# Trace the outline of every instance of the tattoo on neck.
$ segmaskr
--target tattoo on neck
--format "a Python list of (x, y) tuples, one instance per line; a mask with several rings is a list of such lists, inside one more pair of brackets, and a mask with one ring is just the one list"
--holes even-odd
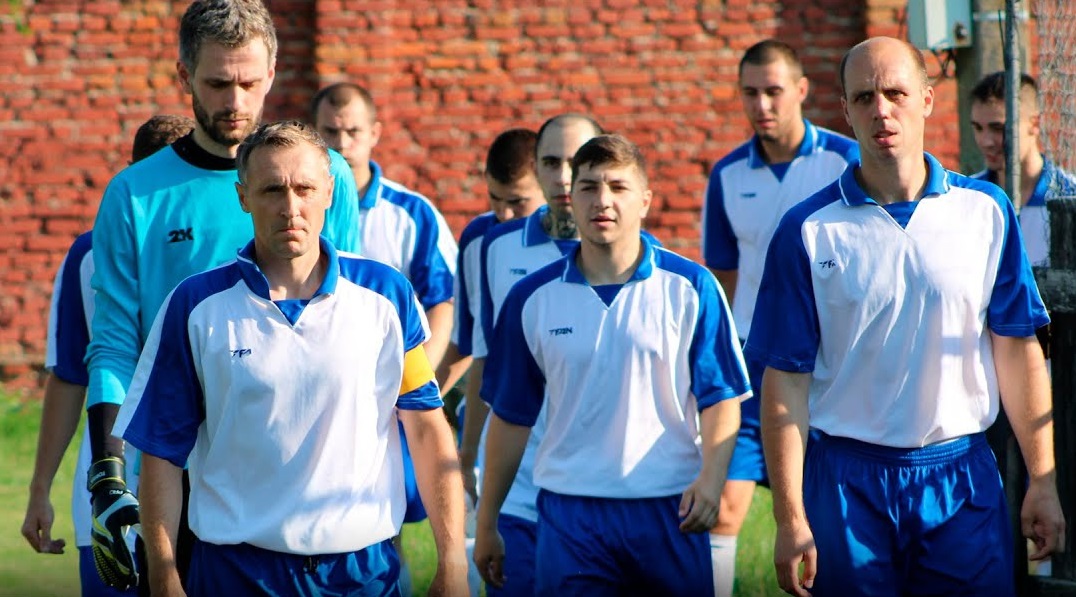
[(574, 218), (571, 214), (555, 214), (549, 210), (544, 216), (542, 222), (545, 231), (552, 237), (556, 239), (573, 239), (577, 237), (577, 227)]

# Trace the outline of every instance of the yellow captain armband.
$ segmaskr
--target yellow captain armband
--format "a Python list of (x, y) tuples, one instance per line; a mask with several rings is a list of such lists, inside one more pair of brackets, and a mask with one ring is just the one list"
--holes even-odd
[(400, 391), (401, 396), (421, 387), (435, 379), (435, 374), (429, 362), (423, 346), (419, 346), (405, 353), (402, 379)]

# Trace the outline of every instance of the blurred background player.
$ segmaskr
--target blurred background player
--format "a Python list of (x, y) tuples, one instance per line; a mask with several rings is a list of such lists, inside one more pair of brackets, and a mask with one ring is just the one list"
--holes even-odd
[[(812, 124), (803, 117), (802, 108), (810, 87), (795, 51), (785, 43), (771, 39), (758, 42), (746, 51), (739, 65), (740, 93), (743, 109), (756, 135), (716, 163), (710, 176), (703, 208), (703, 250), (705, 262), (720, 282), (731, 306), (742, 342), (748, 337), (766, 251), (778, 222), (787, 210), (836, 179), (858, 154), (853, 140)], [(716, 597), (731, 597), (734, 585), (737, 538), (750, 506), (756, 483), (767, 484), (759, 421), (762, 363), (747, 360), (755, 399), (743, 402), (741, 427), (723, 495), (718, 521), (710, 536)]]
[(902, 39), (871, 38), (850, 49), (841, 62), (842, 108), (859, 144), (861, 159), (832, 184), (790, 210), (781, 221), (769, 250), (746, 351), (765, 361), (762, 425), (777, 529), (773, 559), (780, 588), (795, 595), (1014, 595), (1013, 544), (1000, 474), (984, 433), (1003, 405), (1031, 478), (1021, 512), (1023, 532), (1036, 543), (1031, 559), (1043, 559), (1064, 544), (1064, 519), (1057, 496), (1049, 381), (1035, 330), (1048, 321), (1020, 236), (1011, 202), (996, 186), (945, 170), (924, 148), (924, 129), (935, 104), (922, 53)]
[[(435, 369), (439, 367), (451, 335), (454, 309), (453, 297), (457, 252), (455, 240), (442, 215), (426, 197), (384, 177), (380, 166), (370, 157), (381, 136), (382, 124), (377, 118), (376, 106), (369, 91), (359, 85), (344, 82), (331, 85), (317, 92), (311, 102), (316, 128), (331, 148), (340, 152), (348, 163), (356, 180), (357, 194), (352, 200), (357, 202), (363, 256), (392, 266), (410, 281), (428, 319), (431, 333), (425, 352)], [(403, 449), (410, 506), (404, 522), (418, 522), (426, 518), (418, 492), (408, 446), (404, 435)], [(410, 575), (402, 549), (404, 559), (403, 590), (410, 592)], [(396, 547), (403, 548), (397, 537)]]
[(320, 235), (332, 197), (329, 150), (313, 128), (294, 121), (261, 126), (239, 147), (239, 203), (253, 221), (254, 237), (234, 261), (184, 280), (167, 299), (156, 318), (115, 430), (142, 451), (143, 534), (150, 560), (150, 580), (154, 594), (180, 594), (180, 579), (173, 555), (181, 504), (183, 466), (190, 459), (190, 521), (196, 539), (185, 589), (191, 595), (399, 595), (399, 565), (390, 539), (400, 531), (406, 505), (397, 419), (410, 433), (421, 491), (427, 505), (439, 564), (430, 593), (462, 597), (467, 594), (463, 526), (463, 495), (452, 437), (431, 367), (423, 353), (428, 331), (409, 282), (392, 267), (338, 251)]
[[(486, 358), (488, 353), (486, 338), (491, 337), (498, 310), (511, 287), (527, 274), (560, 259), (579, 243), (570, 194), (572, 157), (584, 143), (603, 132), (597, 122), (581, 114), (562, 114), (549, 119), (539, 129), (536, 142), (537, 178), (547, 203), (527, 217), (496, 225), (487, 232), (482, 241), (478, 283), (481, 295), (472, 345), (473, 363), (469, 373), (478, 383), (467, 387), (460, 455), (461, 468), (466, 471), (474, 470), (481, 448), (483, 433), (489, 411), (488, 399), (481, 389)], [(544, 420), (541, 416), (531, 436), (531, 440), (498, 521), (498, 528), (507, 546), (504, 564), (504, 585), (486, 586), (490, 597), (528, 595), (534, 592), (534, 551), (537, 539), (537, 490), (532, 481), (532, 466), (535, 449), (541, 437)], [(467, 484), (464, 489), (473, 497), (479, 493), (476, 486)], [(469, 483), (478, 481), (464, 478)]]
[(585, 143), (572, 157), (572, 202), (582, 241), (567, 256), (528, 275), (509, 291), (492, 337), (482, 392), (495, 411), (489, 426), (474, 558), (487, 582), (496, 587), (513, 579), (505, 564), (513, 547), (498, 531), (499, 512), (526, 449), (532, 426), (545, 425), (534, 461), (533, 482), (540, 488), (533, 592), (537, 595), (703, 595), (713, 592), (708, 531), (716, 520), (721, 492), (739, 424), (740, 400), (751, 392), (733, 321), (714, 277), (705, 268), (656, 246), (640, 228), (652, 198), (639, 148), (623, 137), (602, 135)]
[[(1049, 216), (1045, 201), (1053, 198), (1076, 195), (1076, 179), (1058, 167), (1042, 154), (1039, 141), (1040, 127), (1037, 82), (1030, 76), (1022, 73), (1020, 82), (1018, 140), (1021, 190), (1019, 196), (1011, 197), (1019, 219), (1024, 245), (1033, 266), (1049, 266)], [(988, 74), (972, 89), (971, 122), (975, 141), (983, 156), (987, 168), (971, 177), (989, 181), (1000, 186), (1005, 185), (1005, 129), (1006, 123), (1005, 92), (1005, 72)]]
[[(51, 487), (65, 452), (77, 428), (84, 406), (88, 375), (84, 361), (89, 340), (89, 328), (93, 310), (93, 299), (90, 280), (93, 273), (92, 232), (87, 232), (77, 237), (60, 266), (54, 281), (47, 340), (46, 365), (49, 374), (46, 380), (36, 457), (22, 533), (33, 548), (40, 553), (62, 554), (67, 541), (61, 538), (53, 539), (51, 533), (55, 517), (50, 498)], [(94, 566), (89, 527), (91, 519), (90, 502), (86, 474), (90, 464), (88, 429), (84, 429), (75, 468), (71, 507), (83, 597), (100, 597), (130, 596), (137, 593), (134, 589), (123, 591), (109, 587), (102, 582)], [(194, 121), (188, 117), (169, 115), (155, 115), (141, 125), (135, 135), (129, 164), (140, 161), (193, 130)], [(128, 466), (129, 486), (137, 488), (137, 474)]]
[[(177, 71), (182, 88), (189, 94), (196, 125), (191, 134), (117, 174), (106, 187), (94, 227), (94, 312), (88, 356), (89, 379), (87, 409), (92, 461), (89, 477), (95, 522), (92, 537), (96, 565), (105, 581), (122, 587), (136, 580), (120, 534), (126, 526), (137, 523), (137, 502), (124, 483), (123, 442), (111, 435), (112, 424), (124, 398), (155, 313), (174, 286), (184, 278), (231, 260), (253, 234), (250, 219), (233, 200), (237, 178), (235, 155), (240, 142), (257, 127), (275, 75), (277, 40), (271, 16), (260, 0), (197, 0), (189, 5), (180, 22)], [(328, 212), (324, 232), (341, 250), (358, 251), (358, 218), (353, 177), (344, 160), (333, 151), (334, 200)], [(180, 570), (185, 566), (187, 541), (180, 541)]]

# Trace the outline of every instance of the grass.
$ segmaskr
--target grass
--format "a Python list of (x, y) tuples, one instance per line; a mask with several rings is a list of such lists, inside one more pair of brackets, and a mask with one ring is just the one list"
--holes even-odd
[[(31, 476), (41, 409), (39, 400), (15, 398), (0, 387), (0, 452), (3, 456), (3, 464), (0, 468), (0, 597), (69, 597), (79, 593), (78, 562), (70, 516), (70, 493), (77, 446), (71, 446), (54, 483), (52, 501), (57, 516), (53, 536), (67, 539), (68, 545), (64, 555), (47, 555), (34, 553), (20, 533), (28, 495), (27, 489)], [(735, 595), (745, 597), (782, 595), (776, 584), (772, 562), (774, 525), (770, 511), (770, 493), (760, 489), (756, 493), (739, 541), (737, 557), (737, 579)], [(436, 555), (428, 525), (423, 523), (405, 525), (403, 533), (404, 549), (411, 565), (414, 595), (425, 595), (434, 574)]]

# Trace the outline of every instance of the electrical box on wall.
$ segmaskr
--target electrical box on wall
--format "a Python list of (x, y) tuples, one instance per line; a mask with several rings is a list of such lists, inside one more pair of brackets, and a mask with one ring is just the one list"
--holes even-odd
[(928, 50), (943, 50), (968, 47), (972, 46), (972, 0), (909, 0), (906, 13), (907, 19), (909, 41), (918, 48)]

